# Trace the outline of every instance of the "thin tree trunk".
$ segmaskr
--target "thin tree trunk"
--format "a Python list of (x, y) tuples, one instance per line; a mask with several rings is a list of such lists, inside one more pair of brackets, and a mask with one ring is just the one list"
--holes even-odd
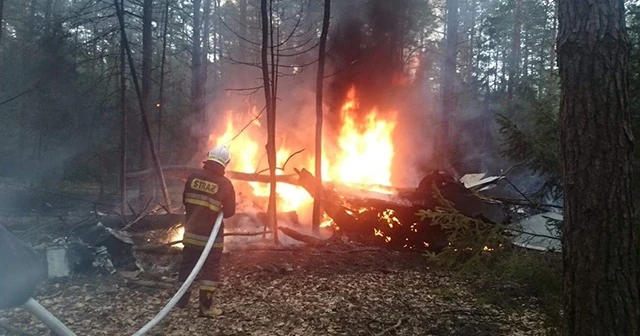
[(148, 120), (139, 84), (131, 51), (128, 42), (125, 29), (124, 11), (124, 7), (121, 8), (118, 4), (118, 0), (114, 0), (114, 4), (116, 8), (120, 29), (122, 42), (125, 48), (135, 90), (138, 100), (142, 119), (143, 127), (147, 137), (150, 150), (157, 175), (161, 186), (166, 208), (168, 212), (171, 212), (171, 202), (160, 162), (155, 149), (151, 132), (150, 124)]
[(211, 0), (204, 0), (203, 21), (203, 38), (202, 49), (201, 53), (203, 68), (200, 79), (203, 90), (203, 98), (206, 97), (206, 91), (208, 76), (208, 61), (209, 45), (210, 33), (211, 25), (210, 27), (211, 5)]
[[(247, 0), (239, 0), (240, 14), (240, 35), (243, 39), (249, 39), (247, 25), (248, 27), (247, 8), (248, 10)], [(240, 52), (240, 60), (244, 62), (247, 60), (248, 48), (246, 40), (239, 40)]]
[(202, 67), (202, 41), (201, 36), (202, 26), (201, 13), (200, 13), (202, 4), (200, 0), (193, 0), (193, 24), (192, 47), (192, 85), (191, 90), (192, 97), (193, 111), (198, 119), (202, 122), (204, 121), (203, 89), (201, 85)]
[(457, 55), (458, 33), (458, 0), (447, 0), (447, 22), (445, 48), (445, 55), (442, 82), (442, 122), (439, 151), (445, 157), (445, 161), (448, 161), (446, 155), (452, 147), (452, 140), (450, 136), (451, 126), (451, 119), (455, 117), (456, 111), (455, 86), (456, 68), (457, 63), (456, 59)]
[(321, 199), (320, 195), (322, 188), (322, 161), (323, 117), (323, 83), (324, 75), (326, 42), (327, 38), (330, 21), (331, 4), (331, 0), (324, 0), (324, 10), (322, 27), (319, 44), (318, 68), (316, 82), (316, 112), (315, 157), (315, 169), (314, 173), (317, 181), (314, 199), (312, 222), (312, 230), (316, 233), (319, 229), (321, 214)]
[(160, 72), (159, 95), (157, 106), (158, 119), (157, 124), (158, 129), (157, 148), (158, 153), (161, 153), (162, 125), (162, 115), (164, 104), (164, 96), (163, 98), (164, 90), (165, 68), (166, 60), (166, 56), (167, 38), (169, 18), (169, 0), (165, 0), (164, 17), (164, 22), (162, 42), (162, 51)]
[[(239, 0), (240, 18), (240, 22), (239, 33), (242, 38), (239, 42), (239, 54), (238, 59), (242, 62), (248, 62), (249, 47), (247, 41), (244, 39), (251, 39), (248, 35), (248, 7), (247, 0)], [(233, 84), (237, 87), (242, 87), (248, 83), (248, 79), (247, 72), (245, 66), (238, 69), (239, 73), (236, 80), (239, 82)]]
[(523, 0), (515, 0), (514, 19), (514, 27), (512, 41), (511, 55), (509, 63), (509, 75), (507, 93), (509, 99), (513, 98), (514, 91), (517, 84), (520, 72), (521, 54), (521, 39), (522, 17), (522, 12)]
[[(125, 48), (123, 43), (121, 40), (120, 53), (120, 105), (121, 119), (120, 142), (120, 186), (121, 196), (120, 213), (123, 217), (126, 213), (127, 207), (126, 205), (127, 201), (127, 183), (126, 179), (127, 157), (126, 153), (127, 143), (127, 124), (126, 101), (126, 71)], [(121, 6), (124, 7), (124, 0), (121, 0)]]
[(640, 227), (635, 220), (631, 186), (633, 147), (631, 117), (628, 105), (628, 58), (630, 47), (625, 25), (623, 0), (559, 0), (558, 60), (562, 92), (561, 109), (561, 139), (563, 159), (564, 206), (563, 245), (564, 287), (564, 335), (640, 336), (640, 231)]
[(553, 94), (555, 89), (555, 82), (554, 69), (556, 61), (555, 56), (556, 58), (556, 48), (555, 50), (556, 45), (555, 41), (556, 41), (557, 30), (558, 14), (558, 5), (557, 1), (553, 1), (554, 10), (552, 32), (551, 31), (552, 39), (553, 43), (550, 49), (550, 55), (549, 59), (550, 63), (549, 76), (549, 84), (548, 91), (549, 89), (549, 94)]
[[(3, 23), (3, 16), (4, 0), (0, 0), (0, 43), (1, 41), (3, 29), (4, 24)], [(243, 0), (245, 1), (247, 0)]]
[(266, 146), (270, 175), (270, 193), (268, 205), (268, 220), (273, 232), (275, 242), (278, 243), (278, 239), (276, 211), (276, 191), (275, 158), (276, 154), (275, 147), (275, 124), (273, 106), (272, 101), (274, 100), (271, 82), (269, 74), (269, 64), (268, 60), (269, 48), (270, 22), (268, 12), (268, 7), (267, 0), (261, 0), (261, 15), (262, 37), (261, 57), (263, 80), (267, 118), (267, 126), (268, 138)]
[[(152, 0), (143, 0), (142, 35), (142, 49), (141, 96), (145, 111), (152, 111), (151, 82), (152, 60)], [(141, 131), (140, 138), (141, 169), (146, 169), (151, 167), (152, 161), (148, 148), (150, 139), (147, 139)], [(140, 184), (140, 195), (139, 200), (140, 206), (144, 206), (147, 202), (152, 190), (147, 184)]]
[(222, 48), (220, 48), (221, 44), (222, 34), (220, 34), (220, 21), (218, 17), (220, 13), (220, 0), (213, 0), (213, 13), (211, 19), (214, 22), (211, 25), (214, 32), (213, 43), (213, 47), (209, 51), (213, 56), (212, 64), (213, 68), (212, 89), (212, 93), (215, 97), (218, 94), (220, 78), (221, 67), (220, 62), (222, 59), (221, 52)]

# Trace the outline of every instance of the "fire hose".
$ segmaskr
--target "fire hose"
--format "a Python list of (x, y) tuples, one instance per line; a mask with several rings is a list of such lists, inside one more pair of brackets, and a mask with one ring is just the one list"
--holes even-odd
[[(217, 218), (212, 231), (202, 253), (195, 266), (186, 280), (168, 303), (160, 311), (157, 315), (132, 336), (140, 336), (145, 334), (157, 325), (161, 321), (165, 318), (169, 311), (174, 308), (177, 303), (193, 282), (202, 267), (212, 248), (216, 237), (221, 227), (223, 216), (222, 210)], [(58, 336), (76, 336), (73, 332), (54, 316), (43, 307), (35, 299), (31, 298), (22, 307), (34, 315)]]

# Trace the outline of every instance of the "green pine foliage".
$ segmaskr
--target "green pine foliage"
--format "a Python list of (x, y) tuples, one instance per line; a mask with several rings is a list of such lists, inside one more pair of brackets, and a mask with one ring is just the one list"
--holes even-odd
[(445, 199), (434, 184), (433, 189), (434, 196), (440, 205), (433, 210), (421, 210), (415, 214), (423, 220), (429, 219), (433, 225), (441, 226), (448, 234), (449, 246), (439, 253), (428, 253), (427, 256), (440, 265), (460, 272), (464, 274), (482, 274), (487, 272), (496, 261), (506, 242), (501, 226), (489, 224), (466, 216), (457, 211), (451, 202)]
[(541, 196), (549, 193), (555, 197), (561, 196), (562, 191), (560, 137), (559, 130), (558, 107), (554, 100), (549, 99), (541, 101), (535, 101), (527, 107), (523, 114), (525, 118), (524, 127), (517, 124), (504, 115), (499, 114), (497, 120), (502, 138), (501, 154), (513, 162), (525, 164), (533, 173), (543, 177), (546, 181), (541, 189), (533, 196)]

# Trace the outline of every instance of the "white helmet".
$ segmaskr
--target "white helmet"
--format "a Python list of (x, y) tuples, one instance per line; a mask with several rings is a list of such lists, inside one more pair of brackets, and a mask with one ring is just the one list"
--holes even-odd
[(226, 167), (229, 163), (231, 159), (229, 149), (225, 146), (219, 146), (212, 149), (208, 152), (207, 160), (204, 162), (211, 161), (215, 162), (226, 168)]

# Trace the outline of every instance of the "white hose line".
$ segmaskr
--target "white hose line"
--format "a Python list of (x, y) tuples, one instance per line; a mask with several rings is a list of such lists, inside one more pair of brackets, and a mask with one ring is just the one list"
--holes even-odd
[(178, 291), (162, 310), (150, 321), (132, 336), (139, 336), (145, 334), (159, 323), (177, 303), (187, 290), (192, 283), (202, 267), (212, 248), (217, 235), (221, 226), (223, 216), (223, 212), (221, 210), (216, 220), (214, 227), (202, 253), (191, 273)]
[(25, 309), (35, 316), (47, 326), (55, 335), (60, 336), (77, 336), (60, 321), (42, 306), (38, 302), (31, 297), (27, 302), (23, 304), (23, 308)]

